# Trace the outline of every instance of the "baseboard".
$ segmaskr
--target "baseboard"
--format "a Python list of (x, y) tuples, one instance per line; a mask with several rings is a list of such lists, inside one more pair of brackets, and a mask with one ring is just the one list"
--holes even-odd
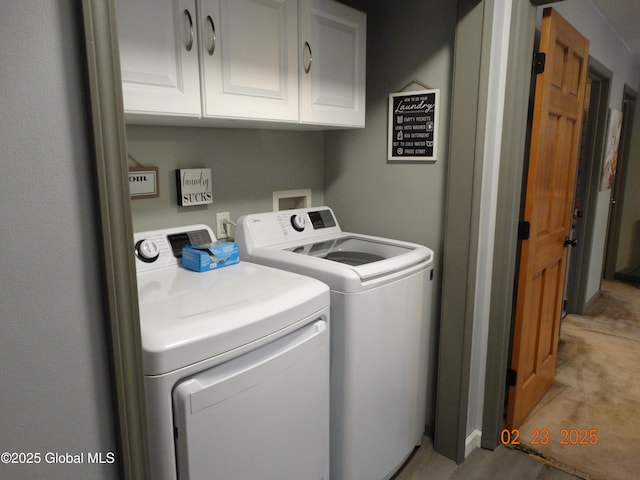
[(434, 438), (435, 426), (433, 423), (427, 422), (425, 426), (425, 430), (424, 434), (428, 437), (432, 439)]
[(592, 297), (585, 302), (582, 312), (587, 312), (601, 295), (601, 291), (599, 289)]
[(465, 452), (464, 456), (465, 458), (476, 448), (481, 448), (481, 442), (482, 432), (476, 429), (472, 433), (468, 435), (465, 441)]

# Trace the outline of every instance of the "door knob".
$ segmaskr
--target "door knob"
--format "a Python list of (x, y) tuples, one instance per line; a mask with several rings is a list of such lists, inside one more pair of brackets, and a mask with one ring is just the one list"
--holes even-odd
[(569, 237), (565, 237), (564, 244), (565, 247), (569, 246), (576, 247), (578, 242), (577, 243), (577, 239), (572, 239)]

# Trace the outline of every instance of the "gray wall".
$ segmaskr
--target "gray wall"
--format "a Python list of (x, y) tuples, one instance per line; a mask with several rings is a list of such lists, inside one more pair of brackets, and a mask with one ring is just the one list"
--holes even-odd
[[(625, 183), (621, 229), (619, 241), (619, 247), (616, 264), (616, 271), (640, 267), (640, 190), (639, 186), (640, 180), (640, 114), (637, 110), (640, 99), (636, 99), (636, 110), (629, 153), (629, 163)], [(634, 89), (640, 94), (640, 85), (636, 85)]]
[[(229, 211), (233, 221), (243, 214), (272, 210), (272, 191), (308, 188), (312, 190), (312, 201), (314, 205), (322, 205), (324, 201), (323, 191), (324, 153), (323, 132), (303, 132), (274, 130), (168, 127), (127, 125), (128, 152), (142, 165), (159, 167), (159, 198), (133, 200), (132, 205), (134, 231), (139, 231), (198, 223), (203, 223), (215, 227), (215, 212)], [(175, 172), (177, 168), (212, 168), (213, 204), (194, 207), (178, 207), (176, 200)], [(131, 160), (130, 166), (137, 166)]]
[[(0, 478), (95, 479), (118, 479), (117, 465), (89, 465), (86, 459), (87, 452), (107, 454), (116, 450), (114, 414), (108, 364), (108, 339), (101, 280), (100, 240), (96, 218), (97, 206), (95, 196), (83, 69), (79, 3), (60, 0), (34, 0), (27, 2), (1, 2), (0, 7), (0, 148), (0, 216), (4, 250), (0, 266), (0, 452), (32, 452), (41, 454), (41, 463), (33, 465), (0, 465)], [(47, 464), (47, 452), (85, 454), (84, 464)]]
[[(435, 251), (436, 275), (434, 290), (433, 319), (439, 318), (440, 279), (443, 235), (445, 178), (447, 169), (453, 46), (456, 17), (456, 3), (448, 0), (425, 1), (411, 0), (403, 2), (402, 8), (390, 8), (387, 2), (343, 1), (367, 13), (367, 101), (366, 128), (362, 130), (327, 132), (325, 136), (325, 200), (334, 209), (343, 229), (353, 231), (416, 242), (427, 245)], [(387, 132), (388, 94), (399, 91), (414, 79), (440, 90), (439, 158), (434, 162), (387, 162)], [(436, 320), (432, 334), (427, 421), (431, 428), (434, 420), (435, 384), (435, 363), (437, 332)], [(420, 85), (411, 85), (410, 89), (421, 89)]]
[[(386, 2), (343, 1), (367, 13), (367, 108), (365, 129), (329, 132), (325, 136), (325, 198), (334, 209), (344, 229), (422, 243), (440, 253), (442, 241), (443, 204), (448, 153), (450, 95), (456, 2), (441, 0), (427, 2), (415, 0), (405, 1), (401, 8), (390, 8)], [(388, 94), (401, 91), (412, 79), (440, 89), (439, 155), (436, 162), (387, 162), (387, 146)], [(423, 89), (419, 85), (413, 84), (407, 90)]]

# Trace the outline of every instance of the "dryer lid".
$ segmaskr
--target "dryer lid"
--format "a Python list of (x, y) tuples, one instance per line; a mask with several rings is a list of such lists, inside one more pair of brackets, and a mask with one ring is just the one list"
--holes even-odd
[(153, 254), (154, 260), (146, 260), (139, 253), (136, 257), (138, 296), (144, 374), (159, 375), (223, 354), (230, 355), (232, 351), (280, 334), (283, 330), (329, 307), (329, 294), (327, 286), (315, 280), (291, 273), (244, 262), (212, 271), (199, 273), (184, 269), (179, 258), (182, 246), (215, 240), (213, 233), (206, 224), (136, 233), (134, 239), (137, 254), (142, 242), (147, 242), (153, 247), (147, 250)]

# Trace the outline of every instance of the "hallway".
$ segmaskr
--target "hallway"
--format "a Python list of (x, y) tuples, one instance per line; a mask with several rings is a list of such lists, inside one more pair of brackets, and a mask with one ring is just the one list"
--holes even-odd
[[(602, 284), (601, 295), (584, 316), (569, 315), (562, 320), (558, 358), (554, 383), (520, 428), (522, 443), (547, 458), (576, 469), (583, 478), (602, 480), (623, 480), (636, 477), (640, 467), (640, 459), (637, 454), (640, 436), (640, 385), (637, 381), (640, 375), (640, 291), (635, 286), (620, 282), (604, 280)], [(548, 432), (548, 443), (544, 444), (530, 432)]]

